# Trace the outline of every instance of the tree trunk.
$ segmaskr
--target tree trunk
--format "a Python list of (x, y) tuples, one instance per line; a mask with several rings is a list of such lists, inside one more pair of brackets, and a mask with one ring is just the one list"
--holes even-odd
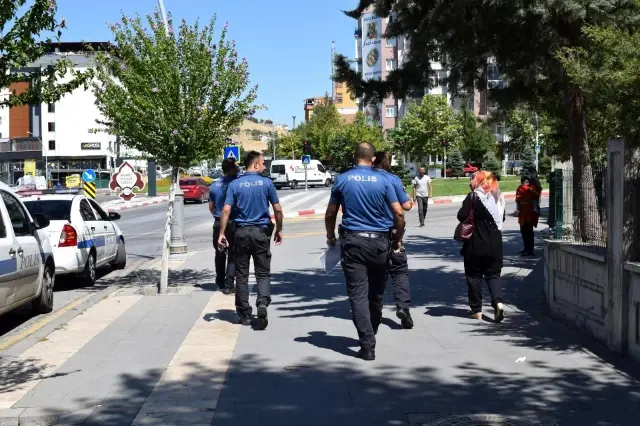
[(575, 234), (584, 242), (602, 240), (603, 232), (597, 201), (593, 173), (587, 141), (586, 116), (583, 93), (581, 89), (567, 81), (564, 88), (564, 100), (568, 118), (568, 126), (573, 166), (573, 176), (574, 212), (566, 212), (573, 215), (573, 226)]

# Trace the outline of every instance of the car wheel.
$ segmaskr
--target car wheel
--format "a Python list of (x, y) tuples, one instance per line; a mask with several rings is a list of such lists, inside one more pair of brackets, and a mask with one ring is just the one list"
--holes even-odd
[(275, 186), (276, 190), (281, 190), (282, 188), (282, 186)]
[(325, 184), (324, 186), (327, 187), (331, 186), (331, 179), (326, 179)]
[(198, 201), (199, 204), (203, 204), (204, 202), (204, 195), (201, 191), (201, 193), (200, 197)]
[(298, 185), (297, 180), (296, 182), (295, 180), (290, 183), (290, 188), (293, 190), (297, 189)]
[(55, 271), (52, 265), (45, 263), (42, 281), (42, 288), (40, 294), (32, 303), (32, 308), (36, 314), (45, 314), (53, 311), (53, 292), (55, 281)]
[(96, 279), (96, 256), (94, 252), (91, 252), (89, 255), (82, 274), (82, 281), (85, 286), (91, 286), (95, 285)]
[(114, 269), (119, 270), (125, 269), (127, 261), (126, 250), (124, 241), (119, 240), (118, 244), (116, 257), (112, 265)]

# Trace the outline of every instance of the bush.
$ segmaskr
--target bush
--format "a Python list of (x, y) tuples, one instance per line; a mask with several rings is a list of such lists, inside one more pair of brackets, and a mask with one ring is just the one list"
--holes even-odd
[(482, 169), (491, 172), (499, 179), (501, 178), (502, 169), (502, 165), (501, 163), (492, 152), (488, 152), (484, 155), (483, 160)]
[(530, 175), (536, 172), (535, 157), (535, 153), (531, 147), (525, 147), (522, 153), (521, 158), (521, 175), (526, 176)]
[(464, 160), (459, 150), (453, 149), (450, 153), (448, 159), (448, 163), (451, 170), (451, 176), (458, 178), (464, 175)]
[(539, 158), (539, 174), (542, 176), (546, 176), (550, 174), (551, 170), (551, 158), (547, 156), (543, 156), (545, 157)]

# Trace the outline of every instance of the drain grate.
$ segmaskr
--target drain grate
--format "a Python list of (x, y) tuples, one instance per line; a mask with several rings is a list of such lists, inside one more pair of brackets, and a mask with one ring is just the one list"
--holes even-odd
[(556, 426), (558, 425), (548, 423), (544, 424), (505, 417), (501, 415), (493, 414), (471, 414), (469, 415), (458, 415), (450, 416), (427, 422), (421, 422), (415, 426)]

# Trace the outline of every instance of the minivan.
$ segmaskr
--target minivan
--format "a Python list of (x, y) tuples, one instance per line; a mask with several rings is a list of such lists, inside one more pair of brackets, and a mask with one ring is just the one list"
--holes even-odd
[[(273, 160), (270, 166), (270, 176), (277, 190), (285, 187), (289, 187), (294, 190), (300, 186), (304, 186), (305, 180), (305, 167), (301, 160)], [(332, 182), (332, 178), (330, 173), (325, 168), (318, 160), (311, 160), (307, 167), (307, 184), (309, 187), (320, 186), (331, 186)]]

